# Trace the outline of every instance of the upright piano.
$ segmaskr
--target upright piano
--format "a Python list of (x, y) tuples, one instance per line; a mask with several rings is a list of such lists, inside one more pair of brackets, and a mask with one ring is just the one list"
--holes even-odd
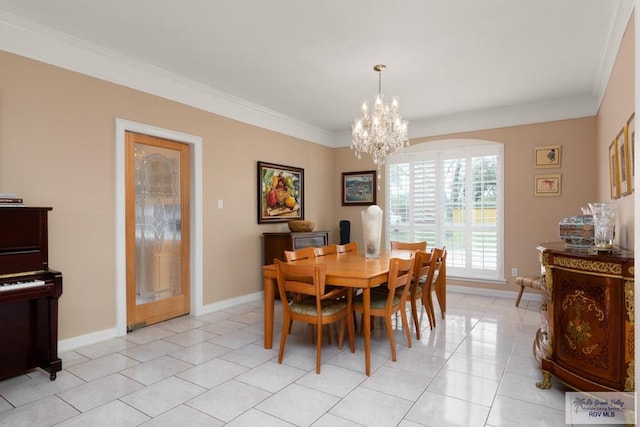
[(49, 269), (48, 262), (48, 213), (53, 208), (46, 207), (0, 206), (0, 379), (16, 375), (38, 367), (49, 372), (51, 380), (55, 380), (57, 372), (61, 370), (63, 364), (57, 353), (58, 331), (58, 300), (62, 293), (62, 273)]

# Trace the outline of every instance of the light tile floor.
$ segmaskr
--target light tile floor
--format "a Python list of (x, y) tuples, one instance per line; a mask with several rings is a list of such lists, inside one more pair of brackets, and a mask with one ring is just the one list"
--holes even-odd
[(283, 364), (277, 364), (277, 352), (282, 321), (281, 308), (277, 300), (274, 349), (263, 349), (262, 301), (257, 301), (198, 317), (182, 317), (134, 331), (126, 336), (91, 345), (61, 354), (64, 368), (53, 383), (46, 372), (38, 370), (0, 382), (0, 426), (234, 426), (447, 426), (564, 426), (564, 391), (570, 391), (554, 380), (552, 390), (540, 390), (534, 386), (541, 377), (532, 355), (532, 341), (539, 326), (539, 303), (524, 301), (516, 309), (514, 300), (449, 293), (446, 320), (438, 319), (437, 328), (430, 330), (425, 315), (422, 321), (423, 338), (408, 349), (402, 330), (396, 330), (397, 362), (391, 362), (388, 341), (382, 324), (376, 324), (372, 339), (371, 376), (364, 375), (363, 339), (357, 337), (355, 354), (350, 353), (346, 344), (340, 351), (334, 343), (323, 347), (321, 374), (315, 374), (315, 351), (308, 326), (297, 324), (287, 342)]

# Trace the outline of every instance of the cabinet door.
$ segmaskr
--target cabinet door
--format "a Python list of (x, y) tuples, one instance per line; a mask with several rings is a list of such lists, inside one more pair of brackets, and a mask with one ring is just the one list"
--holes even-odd
[(622, 372), (624, 365), (624, 351), (622, 338), (623, 312), (623, 290), (620, 280), (556, 269), (554, 273), (554, 322), (555, 326), (554, 341), (554, 358), (559, 365), (588, 379), (619, 389), (623, 389), (624, 383)]

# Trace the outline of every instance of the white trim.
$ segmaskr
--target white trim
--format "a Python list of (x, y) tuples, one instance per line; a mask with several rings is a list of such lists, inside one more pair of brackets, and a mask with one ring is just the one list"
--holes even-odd
[[(94, 344), (124, 335), (117, 333), (117, 328), (112, 328), (58, 341), (58, 349), (60, 353), (72, 350), (89, 345)], [(201, 308), (199, 315), (207, 314), (242, 304), (255, 301), (262, 301), (263, 297), (263, 291), (254, 293), (208, 305)], [(192, 313), (191, 315), (196, 316)]]
[(204, 306), (200, 314), (207, 314), (229, 308), (238, 305), (255, 301), (262, 301), (264, 296), (263, 291), (257, 292), (226, 300)]
[[(475, 288), (462, 286), (448, 285), (446, 288), (447, 292), (458, 293), (469, 295), (476, 295), (485, 297), (506, 298), (506, 299), (513, 298), (514, 305), (519, 291), (493, 290), (494, 289)], [(542, 294), (531, 292), (524, 292), (520, 301), (529, 301), (542, 302)]]
[(203, 310), (203, 197), (202, 189), (203, 183), (202, 138), (200, 137), (149, 125), (116, 118), (115, 142), (116, 160), (116, 195), (116, 237), (116, 336), (122, 336), (126, 334), (126, 271), (125, 195), (125, 130), (173, 140), (192, 145), (191, 166), (191, 241), (191, 252), (190, 315), (201, 315)]
[(59, 341), (58, 344), (58, 351), (61, 353), (108, 340), (117, 337), (116, 328), (111, 328), (104, 330), (95, 332)]
[[(165, 98), (246, 123), (330, 147), (345, 147), (351, 145), (351, 133), (349, 128), (339, 132), (331, 132), (288, 116), (139, 61), (6, 12), (0, 10), (0, 50), (6, 51)], [(409, 127), (410, 138), (416, 138), (528, 124), (587, 117), (597, 114), (625, 30), (633, 9), (633, 0), (614, 0), (616, 12), (610, 23), (609, 39), (604, 49), (599, 76), (593, 83), (593, 96), (588, 96), (533, 104), (508, 106), (492, 109), (425, 119), (412, 120)]]
[(50, 28), (0, 10), (0, 49), (33, 59), (168, 99), (243, 122), (323, 145), (331, 146), (334, 139), (333, 133), (267, 108), (250, 102), (137, 60)]

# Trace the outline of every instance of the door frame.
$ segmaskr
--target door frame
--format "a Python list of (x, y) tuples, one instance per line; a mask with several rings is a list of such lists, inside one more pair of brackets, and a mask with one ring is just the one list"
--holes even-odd
[(190, 262), (191, 273), (190, 280), (190, 315), (198, 315), (203, 313), (203, 217), (202, 207), (203, 203), (202, 178), (203, 174), (202, 155), (202, 137), (188, 134), (122, 119), (116, 117), (115, 130), (116, 167), (115, 172), (116, 189), (115, 193), (116, 201), (116, 298), (116, 336), (123, 336), (127, 334), (126, 291), (126, 240), (125, 217), (125, 132), (129, 131), (177, 141), (191, 146), (190, 167), (191, 171), (190, 182), (191, 189), (190, 198), (191, 215), (190, 244), (191, 257)]

